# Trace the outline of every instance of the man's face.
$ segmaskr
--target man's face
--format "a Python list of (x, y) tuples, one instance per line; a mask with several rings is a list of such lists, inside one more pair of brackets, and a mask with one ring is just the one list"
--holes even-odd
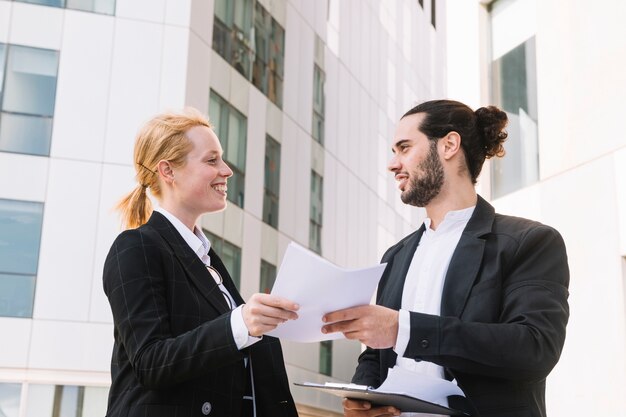
[(424, 117), (423, 112), (404, 117), (398, 124), (395, 135), (392, 148), (394, 155), (389, 164), (388, 169), (393, 172), (402, 192), (401, 197), (403, 203), (425, 208), (439, 193), (444, 183), (444, 169), (438, 154), (436, 141), (429, 140), (418, 128)]

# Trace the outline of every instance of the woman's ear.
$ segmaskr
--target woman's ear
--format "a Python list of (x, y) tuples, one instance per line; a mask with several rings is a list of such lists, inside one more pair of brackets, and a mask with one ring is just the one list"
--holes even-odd
[(161, 160), (157, 165), (157, 170), (159, 174), (159, 175), (165, 182), (169, 184), (173, 183), (174, 179), (174, 174), (173, 169), (170, 162), (165, 160)]

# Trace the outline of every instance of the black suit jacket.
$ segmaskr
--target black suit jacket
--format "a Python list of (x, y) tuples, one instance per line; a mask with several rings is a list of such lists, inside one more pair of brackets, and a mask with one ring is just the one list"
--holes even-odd
[[(230, 322), (231, 313), (221, 292), (204, 265), (168, 220), (158, 212), (154, 212), (148, 222), (137, 229), (125, 231), (115, 240), (105, 261), (103, 283), (113, 314), (115, 339), (111, 365), (112, 383), (109, 396), (108, 416), (175, 417), (207, 416), (236, 417), (240, 415), (248, 372), (243, 358), (248, 356), (253, 367), (257, 412), (258, 417), (298, 416), (290, 392), (279, 340), (267, 336), (247, 349), (238, 350), (233, 337)], [(225, 285), (239, 306), (243, 301), (219, 257), (211, 250), (211, 263), (222, 275)]]
[[(558, 361), (564, 342), (566, 325), (569, 317), (568, 296), (569, 274), (565, 246), (560, 234), (552, 228), (530, 220), (496, 214), (492, 206), (479, 196), (477, 205), (451, 258), (442, 293), (440, 316), (410, 312), (411, 334), (405, 357), (429, 361), (443, 366), (449, 379), (455, 378), (481, 416), (545, 416), (545, 378)], [(424, 226), (386, 251), (381, 261), (389, 263), (378, 287), (377, 304), (399, 310), (407, 271), (424, 230)], [(397, 357), (392, 349), (380, 350), (367, 348), (360, 357), (353, 382), (379, 387), (387, 375), (387, 369), (394, 366)]]

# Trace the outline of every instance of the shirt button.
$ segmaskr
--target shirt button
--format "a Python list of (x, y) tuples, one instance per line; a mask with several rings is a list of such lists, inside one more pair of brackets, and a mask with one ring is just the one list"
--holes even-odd
[(209, 402), (205, 402), (202, 406), (202, 414), (204, 415), (208, 415), (211, 413), (212, 407), (211, 403)]
[(429, 345), (429, 341), (427, 339), (423, 339), (421, 342), (421, 344), (422, 348), (427, 349)]

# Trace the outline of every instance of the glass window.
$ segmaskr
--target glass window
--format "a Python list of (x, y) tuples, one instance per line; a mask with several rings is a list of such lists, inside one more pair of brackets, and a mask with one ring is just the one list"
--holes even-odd
[(535, 75), (535, 38), (532, 37), (492, 62), (493, 86), (493, 102), (506, 112), (510, 122), (507, 127), (508, 137), (505, 145), (506, 155), (502, 158), (493, 158), (491, 166), (492, 190), (492, 197), (497, 198), (538, 181), (539, 177), (538, 128)]
[(260, 283), (260, 287), (259, 292), (268, 294), (270, 293), (275, 281), (277, 273), (276, 267), (270, 263), (266, 262), (265, 260), (261, 260)]
[(315, 140), (321, 144), (325, 143), (323, 135), (324, 131), (324, 86), (325, 76), (323, 71), (316, 65), (314, 65), (313, 101), (313, 118), (312, 135)]
[(4, 72), (5, 68), (6, 56), (7, 45), (0, 43), (0, 103), (2, 97), (4, 78)]
[(116, 0), (67, 0), (67, 5), (65, 6), (69, 9), (73, 9), (104, 14), (111, 15), (115, 15), (115, 10)]
[(47, 6), (58, 7), (62, 8), (65, 4), (65, 0), (15, 0), (18, 1), (28, 3), (38, 4)]
[(434, 28), (436, 28), (436, 0), (431, 0), (431, 23)]
[(311, 177), (311, 195), (310, 218), (310, 228), (309, 245), (310, 249), (318, 253), (321, 253), (321, 238), (322, 218), (323, 196), (323, 178), (312, 170)]
[(30, 384), (28, 388), (28, 399), (26, 405), (25, 417), (77, 417), (98, 415), (102, 415), (106, 412), (107, 398), (109, 389), (105, 387), (87, 387), (81, 386)]
[(43, 210), (43, 203), (37, 203), (0, 199), (0, 261), (0, 316), (21, 317), (31, 317), (32, 313), (40, 244)]
[(225, 160), (233, 171), (233, 176), (228, 179), (228, 191), (227, 196), (228, 200), (243, 208), (244, 202), (245, 174), (247, 131), (247, 118), (231, 106), (222, 98), (211, 90), (210, 98), (209, 109), (214, 129), (223, 147)]
[(215, 4), (215, 17), (213, 37), (213, 49), (227, 61), (278, 106), (282, 107), (282, 94), (284, 63), (284, 30), (256, 0), (239, 0), (233, 1), (217, 0)]
[(279, 143), (269, 136), (266, 136), (265, 159), (264, 188), (263, 215), (263, 221), (276, 229), (278, 226), (279, 202), (280, 174), (280, 168), (281, 148)]
[(331, 376), (332, 372), (332, 341), (321, 341), (320, 344), (319, 369), (319, 373), (326, 375)]
[(0, 416), (5, 417), (18, 417), (19, 413), (21, 393), (21, 384), (15, 383), (0, 383)]
[(221, 237), (210, 232), (203, 228), (203, 231), (211, 243), (211, 247), (217, 254), (226, 268), (237, 288), (240, 289), (241, 273), (241, 249), (237, 246), (225, 240)]
[(54, 111), (56, 92), (57, 74), (59, 55), (57, 51), (10, 45), (6, 59), (6, 68), (4, 72), (4, 85), (2, 91), (2, 112), (0, 116), (0, 151), (5, 151), (41, 155), (49, 155), (52, 126), (52, 118)]

